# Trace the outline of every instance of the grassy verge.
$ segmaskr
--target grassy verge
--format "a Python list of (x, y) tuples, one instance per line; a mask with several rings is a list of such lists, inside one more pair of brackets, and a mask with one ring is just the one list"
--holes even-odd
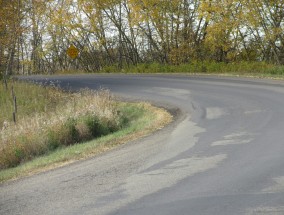
[[(134, 67), (130, 67), (124, 70), (124, 72), (129, 73), (175, 73), (196, 74), (194, 73), (203, 74), (222, 74), (241, 75), (245, 75), (268, 76), (284, 76), (284, 66), (279, 66), (262, 62), (249, 62), (227, 63), (223, 63), (207, 61), (194, 61), (187, 64), (173, 65), (153, 63), (151, 64), (140, 64)], [(110, 68), (106, 68), (107, 72), (111, 69)]]
[(13, 179), (30, 175), (51, 169), (58, 167), (83, 159), (87, 158), (106, 151), (124, 143), (140, 138), (149, 134), (154, 131), (163, 127), (171, 121), (172, 119), (171, 115), (166, 111), (146, 103), (120, 103), (120, 110), (129, 116), (129, 124), (124, 128), (111, 134), (80, 144), (76, 144), (68, 147), (60, 148), (55, 151), (44, 156), (39, 157), (31, 161), (16, 167), (7, 169), (0, 171), (0, 182), (2, 182)]
[[(224, 75), (233, 76), (255, 77), (274, 78), (284, 78), (284, 65), (278, 65), (270, 64), (263, 62), (241, 62), (227, 63), (208, 61), (192, 61), (191, 63), (176, 65), (153, 63), (142, 63), (135, 66), (129, 66), (122, 69), (118, 70), (117, 66), (108, 66), (104, 67), (98, 72), (103, 73), (114, 73), (147, 74), (174, 74), (178, 73), (183, 74)], [(76, 71), (69, 71), (70, 75), (76, 73)], [(68, 73), (68, 71), (64, 71), (64, 74)], [(82, 71), (77, 71), (77, 73), (82, 73)]]
[[(167, 112), (163, 110), (144, 103), (120, 103), (114, 100), (108, 90), (103, 90), (96, 92), (85, 90), (78, 93), (65, 93), (54, 87), (50, 88), (44, 88), (24, 83), (13, 83), (13, 94), (19, 95), (19, 107), (26, 110), (17, 112), (17, 123), (15, 124), (9, 119), (9, 115), (2, 117), (3, 126), (0, 130), (0, 182), (34, 173), (72, 162), (75, 160), (82, 159), (107, 150), (115, 146), (142, 136), (165, 125), (171, 120), (171, 116)], [(8, 101), (11, 95), (9, 91), (1, 91), (3, 101), (2, 106), (8, 110), (11, 105)], [(24, 104), (23, 100), (30, 100)], [(12, 84), (9, 82), (10, 90)], [(31, 102), (34, 100), (38, 102)]]

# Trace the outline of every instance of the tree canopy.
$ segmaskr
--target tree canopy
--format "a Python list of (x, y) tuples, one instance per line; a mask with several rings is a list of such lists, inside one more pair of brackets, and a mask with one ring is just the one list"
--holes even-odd
[[(8, 75), (14, 73), (52, 73), (59, 70), (78, 69), (93, 72), (112, 65), (120, 69), (126, 66), (154, 62), (176, 65), (196, 61), (236, 62), (241, 61), (262, 61), (277, 64), (284, 64), (284, 0), (139, 0), (7, 0), (0, 0), (0, 73)], [(70, 46), (76, 47), (80, 53), (76, 59), (69, 58), (66, 52)]]

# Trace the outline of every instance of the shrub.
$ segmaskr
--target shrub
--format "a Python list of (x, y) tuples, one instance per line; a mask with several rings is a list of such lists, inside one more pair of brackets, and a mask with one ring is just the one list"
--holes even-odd
[(268, 69), (269, 73), (273, 75), (284, 75), (284, 66), (279, 66), (277, 67)]
[(74, 118), (69, 118), (64, 124), (62, 129), (61, 129), (65, 135), (64, 139), (60, 141), (65, 145), (70, 145), (76, 143), (80, 141), (79, 137), (79, 133), (76, 128), (77, 122)]
[(113, 73), (117, 72), (118, 68), (117, 66), (105, 66), (107, 67), (103, 67), (100, 72), (105, 73)]
[(93, 138), (98, 137), (99, 137), (107, 134), (111, 132), (110, 131), (106, 122), (104, 121), (106, 120), (101, 120), (97, 117), (96, 116), (90, 117), (92, 116), (88, 116), (87, 118), (86, 116), (85, 122)]
[(52, 151), (56, 149), (60, 146), (60, 143), (58, 135), (55, 131), (51, 130), (50, 129), (47, 133), (47, 147), (49, 151)]

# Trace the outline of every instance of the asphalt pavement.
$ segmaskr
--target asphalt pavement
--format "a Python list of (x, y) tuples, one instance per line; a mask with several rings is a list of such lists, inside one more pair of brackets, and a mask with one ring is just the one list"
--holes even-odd
[(46, 82), (57, 80), (60, 85), (75, 90), (88, 87), (93, 89), (108, 88), (120, 99), (150, 101), (156, 105), (164, 107), (176, 113), (175, 122), (152, 135), (125, 145), (93, 158), (30, 177), (0, 185), (0, 214), (55, 214), (60, 215), (87, 214), (130, 215), (209, 215), (262, 214), (284, 215), (284, 82), (271, 80), (199, 76), (165, 75), (75, 75), (71, 76), (46, 76), (27, 77), (34, 80)]

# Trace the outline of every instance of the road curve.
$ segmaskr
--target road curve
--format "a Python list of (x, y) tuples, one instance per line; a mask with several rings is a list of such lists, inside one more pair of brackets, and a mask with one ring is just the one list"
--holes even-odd
[(115, 94), (129, 99), (150, 101), (169, 108), (177, 108), (181, 110), (176, 122), (153, 135), (123, 146), (99, 156), (61, 168), (13, 182), (0, 185), (0, 214), (68, 214), (155, 215), (180, 214), (189, 215), (280, 214), (284, 215), (284, 82), (276, 81), (229, 78), (164, 75), (79, 75), (81, 76), (33, 77), (38, 80), (58, 80), (62, 85), (77, 89), (85, 87), (96, 89), (103, 87), (109, 88)]

